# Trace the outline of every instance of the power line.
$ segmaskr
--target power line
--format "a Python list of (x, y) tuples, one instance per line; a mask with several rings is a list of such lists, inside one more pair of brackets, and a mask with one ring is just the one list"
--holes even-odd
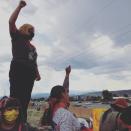
[[(87, 49), (89, 50), (88, 54), (92, 52), (90, 51), (94, 49), (98, 46), (103, 45), (103, 43), (107, 42), (105, 41), (98, 43), (98, 45), (93, 48), (94, 47), (89, 48), (82, 48), (80, 52), (74, 55), (73, 54), (69, 57), (64, 60), (65, 61), (69, 59), (77, 56), (84, 53), (86, 50), (87, 52)], [(113, 38), (117, 37), (121, 37), (121, 34), (123, 36), (124, 35), (131, 32), (131, 30), (129, 30), (125, 32), (120, 32), (119, 34), (114, 31), (110, 33), (115, 34), (111, 36), (113, 37), (111, 38), (115, 37)], [(64, 59), (62, 58), (58, 58), (60, 59), (56, 59), (53, 61), (59, 61), (60, 64), (61, 62), (60, 61)], [(126, 27), (129, 27), (131, 24), (127, 24), (126, 26), (119, 28), (122, 29)], [(100, 37), (96, 39), (98, 40), (97, 41), (102, 38)]]
[[(97, 12), (96, 14), (89, 17), (89, 19), (94, 17), (94, 18), (96, 18), (100, 15), (100, 12), (107, 8), (112, 4), (113, 4), (114, 0), (111, 0), (106, 4), (98, 11)], [(98, 15), (97, 17), (95, 17), (93, 16)], [(89, 23), (86, 24), (89, 25)], [(91, 27), (90, 25), (89, 27)], [(89, 22), (90, 22), (90, 21), (89, 20)], [(85, 48), (84, 47), (84, 49), (85, 49)], [(58, 58), (57, 57), (57, 59), (58, 59)]]
[[(98, 44), (98, 45), (93, 48), (92, 46), (92, 48), (86, 48), (85, 50), (85, 47), (83, 52), (83, 50), (77, 54), (73, 56), (67, 58), (66, 60), (67, 60), (74, 57), (79, 56), (80, 56), (80, 55), (85, 53), (87, 54), (87, 55), (92, 53), (92, 50), (95, 49), (95, 48), (101, 46), (99, 45), (103, 45), (103, 43), (107, 42), (105, 41), (102, 42)], [(122, 36), (126, 34), (131, 32), (131, 30), (124, 32), (118, 35), (117, 38), (119, 35), (119, 38), (122, 34)], [(88, 52), (86, 53), (87, 50), (88, 49)], [(99, 39), (99, 38), (98, 37), (98, 39)], [(65, 61), (65, 60), (64, 59), (64, 61)]]
[[(104, 10), (110, 6), (116, 1), (118, 0), (110, 0), (109, 2), (104, 5), (101, 9), (97, 11), (98, 12), (92, 15), (87, 18), (89, 20), (86, 22), (86, 26), (87, 24), (88, 26), (87, 25), (88, 29), (93, 26), (96, 22), (97, 21), (93, 21), (97, 19), (97, 17), (98, 17), (102, 14), (100, 13), (105, 13)], [(68, 37), (70, 37), (69, 35)], [(93, 24), (93, 22), (94, 22), (94, 23)], [(70, 30), (70, 32), (71, 32), (71, 31)], [(73, 32), (73, 31), (72, 30), (72, 32)]]

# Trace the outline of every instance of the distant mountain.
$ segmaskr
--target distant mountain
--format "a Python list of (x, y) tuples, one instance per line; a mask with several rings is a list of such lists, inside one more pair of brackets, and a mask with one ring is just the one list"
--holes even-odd
[[(75, 96), (79, 95), (82, 96), (102, 96), (102, 92), (100, 91), (92, 92), (88, 92), (84, 93), (86, 92), (83, 93), (82, 91), (70, 91), (70, 96)], [(123, 96), (124, 94), (128, 94), (126, 95), (131, 96), (131, 90), (118, 90), (116, 91), (109, 91), (113, 94), (115, 94), (119, 96)], [(39, 98), (43, 98), (41, 97), (48, 98), (49, 97), (49, 93), (34, 93), (33, 95), (32, 93), (32, 98), (36, 99)]]
[[(115, 94), (119, 96), (123, 96), (125, 94), (129, 96), (131, 96), (131, 90), (118, 90), (116, 91), (108, 91), (111, 92), (113, 94)], [(95, 92), (89, 92), (81, 94), (79, 95), (86, 96), (102, 96), (102, 91), (97, 91)]]
[(36, 99), (41, 98), (45, 97), (43, 98), (48, 98), (49, 97), (49, 93), (36, 93), (32, 94), (31, 98)]
[[(49, 93), (33, 93), (31, 97), (31, 98), (35, 99), (45, 97), (43, 98), (48, 98), (49, 97)], [(76, 96), (82, 94), (84, 94), (80, 91), (70, 91), (70, 96)]]
[(89, 92), (81, 94), (79, 95), (86, 96), (102, 96), (102, 92), (98, 91), (94, 92)]
[(124, 94), (128, 94), (126, 95), (131, 96), (131, 90), (119, 90), (117, 91), (111, 91), (112, 94), (116, 94), (120, 96), (123, 96)]

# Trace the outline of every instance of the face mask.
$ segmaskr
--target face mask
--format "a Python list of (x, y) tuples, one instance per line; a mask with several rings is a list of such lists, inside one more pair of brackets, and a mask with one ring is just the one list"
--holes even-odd
[(18, 117), (19, 113), (20, 112), (14, 109), (13, 109), (9, 111), (5, 111), (3, 115), (4, 115), (4, 119), (9, 122), (15, 121)]
[(29, 36), (29, 37), (31, 40), (34, 36), (34, 32), (31, 32)]

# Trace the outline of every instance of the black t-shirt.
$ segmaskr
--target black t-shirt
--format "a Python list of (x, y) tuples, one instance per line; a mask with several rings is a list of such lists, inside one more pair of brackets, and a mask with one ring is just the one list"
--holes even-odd
[(20, 34), (21, 33), (17, 30), (16, 32), (10, 32), (12, 44), (12, 50), (13, 60), (16, 61), (17, 61), (23, 64), (31, 67), (32, 66), (37, 66), (36, 62), (37, 58), (37, 54), (36, 49), (33, 45), (32, 46), (30, 42), (27, 38), (27, 36)]

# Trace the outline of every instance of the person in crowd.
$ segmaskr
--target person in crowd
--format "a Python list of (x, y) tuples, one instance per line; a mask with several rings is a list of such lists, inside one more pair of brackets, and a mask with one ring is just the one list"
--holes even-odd
[(18, 30), (15, 23), (22, 8), (26, 6), (26, 2), (22, 0), (21, 0), (17, 7), (14, 11), (10, 17), (9, 22), (9, 30), (11, 38), (12, 44), (12, 53), (13, 57), (11, 62), (9, 74), (10, 88), (10, 97), (13, 97), (19, 99), (20, 103), (21, 102), (23, 114), (23, 118), (26, 123), (27, 117), (27, 109), (31, 96), (31, 94), (35, 79), (37, 81), (39, 81), (41, 78), (38, 70), (37, 63), (37, 54), (35, 46), (31, 44), (31, 40), (32, 40), (34, 36), (35, 30), (33, 26), (29, 24), (26, 24), (22, 25)]
[(78, 120), (71, 112), (67, 110), (67, 103), (69, 103), (69, 98), (68, 94), (63, 86), (58, 85), (53, 87), (50, 93), (50, 99), (53, 99), (54, 100), (51, 106), (51, 112), (52, 124), (54, 131), (79, 131), (80, 129), (80, 124)]
[(68, 112), (69, 102), (69, 77), (71, 70), (71, 66), (69, 66), (65, 69), (66, 73), (64, 81), (63, 86), (58, 85), (53, 87), (51, 90), (49, 100), (49, 107), (46, 112), (43, 116), (43, 121), (41, 121), (41, 125), (51, 125), (54, 131), (79, 131), (80, 129), (80, 124), (77, 118), (69, 111)]
[(6, 97), (0, 100), (0, 131), (38, 131), (37, 129), (30, 126), (24, 123), (23, 118), (22, 110), (21, 109), (21, 105), (19, 101), (16, 98)]
[(128, 107), (124, 109), (124, 110), (120, 115), (117, 121), (118, 123), (118, 131), (131, 131), (131, 106), (128, 106)]
[(111, 107), (112, 108), (110, 108), (106, 111), (104, 113), (101, 120), (100, 125), (100, 131), (117, 131), (118, 129), (118, 125), (117, 121), (120, 115), (125, 109), (126, 108), (128, 107), (128, 101), (127, 103), (126, 99), (122, 98), (120, 98), (118, 99), (113, 102), (112, 101)]
[[(51, 118), (52, 117), (48, 115), (50, 115), (50, 111), (51, 107), (54, 102), (54, 99), (50, 98), (48, 102), (49, 104), (49, 108), (45, 109), (45, 110), (42, 117), (40, 121), (40, 125), (42, 126), (46, 126), (51, 125), (51, 120), (52, 122)], [(64, 88), (66, 93), (69, 95), (69, 76), (71, 71), (71, 67), (69, 64), (69, 66), (65, 68), (65, 72), (66, 72), (64, 80), (63, 85)], [(66, 104), (66, 108), (68, 108), (70, 104), (69, 99)]]

